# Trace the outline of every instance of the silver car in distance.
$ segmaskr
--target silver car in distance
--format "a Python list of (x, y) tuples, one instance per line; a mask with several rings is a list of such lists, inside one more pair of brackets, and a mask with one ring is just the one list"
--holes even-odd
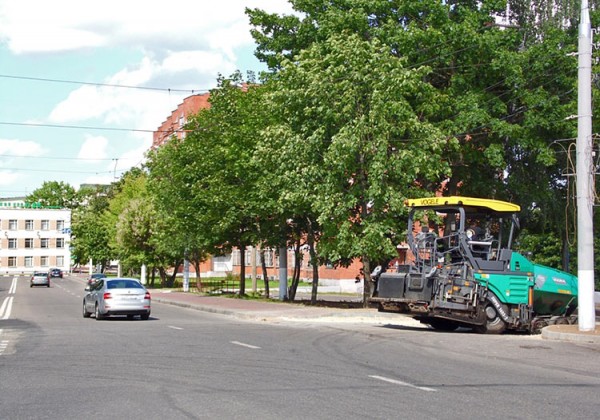
[(86, 294), (83, 300), (83, 317), (88, 318), (94, 313), (96, 320), (100, 320), (109, 316), (116, 315), (126, 315), (128, 319), (133, 319), (134, 316), (139, 315), (142, 320), (148, 320), (151, 312), (151, 297), (149, 292), (137, 279), (123, 278), (102, 278), (85, 288)]
[(50, 277), (48, 273), (49, 272), (34, 272), (30, 280), (30, 287), (40, 285), (48, 287), (50, 287)]

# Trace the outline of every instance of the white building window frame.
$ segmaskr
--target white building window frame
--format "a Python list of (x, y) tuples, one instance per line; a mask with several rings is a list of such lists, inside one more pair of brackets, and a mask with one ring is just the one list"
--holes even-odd
[(33, 261), (34, 257), (32, 256), (25, 256), (24, 259), (24, 266), (27, 268), (29, 268), (33, 267)]
[(47, 256), (41, 256), (40, 259), (40, 266), (43, 267), (48, 267), (49, 265), (49, 257)]

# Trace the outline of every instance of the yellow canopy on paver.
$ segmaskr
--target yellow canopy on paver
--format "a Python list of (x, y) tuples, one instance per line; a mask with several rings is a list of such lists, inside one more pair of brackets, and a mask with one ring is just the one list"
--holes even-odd
[(423, 209), (431, 209), (446, 206), (454, 206), (461, 205), (467, 207), (472, 207), (486, 209), (501, 213), (515, 213), (520, 211), (520, 206), (518, 205), (503, 201), (490, 199), (456, 196), (452, 196), (448, 197), (429, 197), (425, 198), (409, 199), (404, 202), (407, 207)]

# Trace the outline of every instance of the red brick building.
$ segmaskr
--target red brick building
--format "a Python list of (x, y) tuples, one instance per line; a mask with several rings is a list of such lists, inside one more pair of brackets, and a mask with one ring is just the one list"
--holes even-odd
[(196, 114), (202, 109), (210, 108), (209, 98), (211, 94), (205, 93), (190, 96), (185, 99), (157, 129), (153, 134), (153, 143), (152, 148), (154, 149), (165, 143), (168, 140), (174, 135), (180, 139), (185, 138), (185, 131), (182, 129), (187, 122), (190, 115)]

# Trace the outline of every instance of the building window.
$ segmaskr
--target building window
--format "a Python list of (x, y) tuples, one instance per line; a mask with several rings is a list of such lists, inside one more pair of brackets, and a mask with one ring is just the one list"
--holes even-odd
[(10, 219), (9, 222), (9, 230), (17, 230), (17, 220), (15, 219)]
[(56, 248), (64, 248), (64, 238), (56, 238)]
[(269, 249), (265, 249), (263, 253), (266, 267), (273, 267), (274, 265), (274, 254), (273, 250)]
[(11, 249), (17, 249), (17, 239), (15, 238), (9, 238), (8, 241), (8, 248)]
[(57, 256), (56, 259), (56, 266), (59, 267), (63, 267), (64, 265), (64, 257), (62, 256)]
[(34, 229), (34, 224), (33, 220), (29, 219), (27, 220), (25, 220), (25, 230), (26, 230), (30, 231)]
[(237, 249), (236, 249), (232, 251), (232, 265), (237, 266), (241, 265), (240, 264), (240, 251)]
[(251, 266), (252, 262), (252, 249), (246, 249), (245, 252), (245, 266)]
[(48, 230), (50, 225), (49, 220), (41, 220), (41, 230), (47, 231)]
[(40, 265), (43, 267), (48, 267), (49, 263), (48, 264), (49, 258), (48, 256), (41, 256), (40, 259)]
[(25, 248), (33, 248), (34, 246), (34, 239), (32, 238), (25, 238)]
[(16, 267), (17, 265), (17, 261), (16, 257), (12, 256), (13, 257), (8, 257), (8, 267)]
[(60, 231), (62, 231), (64, 228), (64, 220), (57, 220), (56, 223), (56, 229)]
[(49, 239), (47, 238), (41, 238), (40, 245), (41, 248), (49, 248)]
[(25, 267), (33, 267), (33, 256), (25, 256), (24, 260), (25, 264)]

